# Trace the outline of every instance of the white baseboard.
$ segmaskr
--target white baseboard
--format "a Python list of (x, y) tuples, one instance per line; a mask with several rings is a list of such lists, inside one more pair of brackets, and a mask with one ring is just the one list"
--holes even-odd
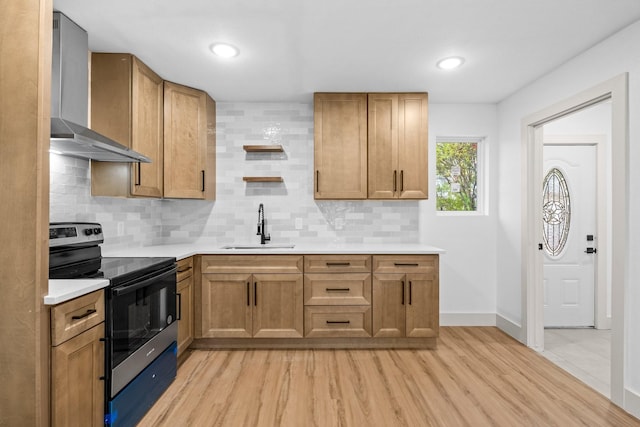
[(524, 343), (522, 336), (522, 329), (521, 325), (519, 325), (504, 317), (496, 313), (496, 326), (501, 330), (517, 340)]
[(625, 388), (624, 393), (624, 410), (631, 414), (637, 418), (640, 418), (640, 394), (632, 390)]
[(495, 313), (440, 313), (440, 326), (496, 326), (496, 317)]

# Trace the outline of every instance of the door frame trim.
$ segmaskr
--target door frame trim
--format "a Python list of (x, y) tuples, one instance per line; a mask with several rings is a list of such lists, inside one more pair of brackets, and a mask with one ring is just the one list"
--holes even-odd
[(605, 151), (606, 136), (599, 134), (589, 134), (583, 135), (573, 134), (550, 135), (544, 135), (543, 150), (544, 157), (544, 146), (594, 146), (596, 151), (596, 212), (596, 231), (595, 229), (597, 253), (594, 264), (594, 324), (596, 329), (611, 329), (611, 318), (608, 312), (607, 287), (607, 278), (610, 273), (610, 256), (609, 237), (610, 231), (607, 225), (607, 208), (611, 201), (606, 199), (611, 189), (607, 188), (606, 175), (606, 155)]
[(612, 106), (611, 165), (612, 204), (611, 227), (612, 288), (611, 355), (611, 401), (624, 408), (625, 322), (625, 308), (624, 297), (628, 282), (629, 255), (628, 246), (628, 155), (629, 148), (628, 135), (628, 73), (623, 73), (589, 89), (523, 118), (521, 123), (522, 163), (521, 204), (522, 224), (521, 301), (522, 319), (525, 343), (536, 350), (542, 350), (544, 341), (543, 314), (543, 292), (542, 253), (537, 246), (542, 240), (542, 230), (539, 226), (542, 220), (541, 205), (541, 192), (538, 187), (542, 179), (542, 137), (544, 124), (610, 98)]

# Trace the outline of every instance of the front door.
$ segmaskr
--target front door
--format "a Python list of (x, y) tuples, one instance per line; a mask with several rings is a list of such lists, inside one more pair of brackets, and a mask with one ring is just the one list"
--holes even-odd
[(544, 241), (544, 327), (593, 327), (595, 323), (595, 275), (594, 269), (597, 244), (596, 227), (596, 147), (592, 145), (544, 145), (543, 215)]

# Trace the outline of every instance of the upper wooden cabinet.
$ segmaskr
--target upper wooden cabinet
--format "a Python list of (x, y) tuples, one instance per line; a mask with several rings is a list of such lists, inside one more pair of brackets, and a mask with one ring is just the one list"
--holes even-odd
[(147, 66), (131, 54), (108, 53), (93, 53), (91, 57), (91, 128), (96, 131), (151, 159), (153, 163), (121, 163), (92, 161), (92, 194), (102, 196), (126, 196), (163, 197), (163, 108), (163, 80)]
[(368, 197), (372, 199), (426, 199), (428, 195), (427, 150), (428, 144), (427, 93), (404, 93), (400, 94), (380, 93), (368, 94)]
[(315, 165), (314, 180), (315, 187), (314, 194), (315, 199), (367, 199), (367, 101), (366, 94), (316, 93), (314, 97), (314, 161)]
[(427, 151), (428, 147), (428, 93), (372, 93), (368, 94), (316, 93), (314, 98), (315, 176), (315, 199), (426, 199), (428, 195)]
[(202, 91), (173, 83), (166, 82), (133, 55), (112, 53), (93, 53), (91, 61), (91, 128), (152, 159), (152, 163), (121, 163), (92, 161), (92, 195), (97, 196), (177, 198), (202, 199), (213, 200), (215, 196), (215, 101)]
[(215, 199), (215, 101), (203, 91), (165, 81), (164, 86), (164, 198)]

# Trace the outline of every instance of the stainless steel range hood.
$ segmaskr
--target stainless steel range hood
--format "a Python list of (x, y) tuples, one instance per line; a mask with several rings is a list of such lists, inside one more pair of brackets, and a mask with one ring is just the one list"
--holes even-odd
[(88, 106), (88, 36), (84, 30), (60, 12), (53, 12), (53, 42), (51, 104), (51, 131), (50, 148), (52, 152), (74, 157), (101, 161), (120, 162), (139, 162), (150, 163), (151, 159), (126, 147), (119, 143), (87, 128)]

